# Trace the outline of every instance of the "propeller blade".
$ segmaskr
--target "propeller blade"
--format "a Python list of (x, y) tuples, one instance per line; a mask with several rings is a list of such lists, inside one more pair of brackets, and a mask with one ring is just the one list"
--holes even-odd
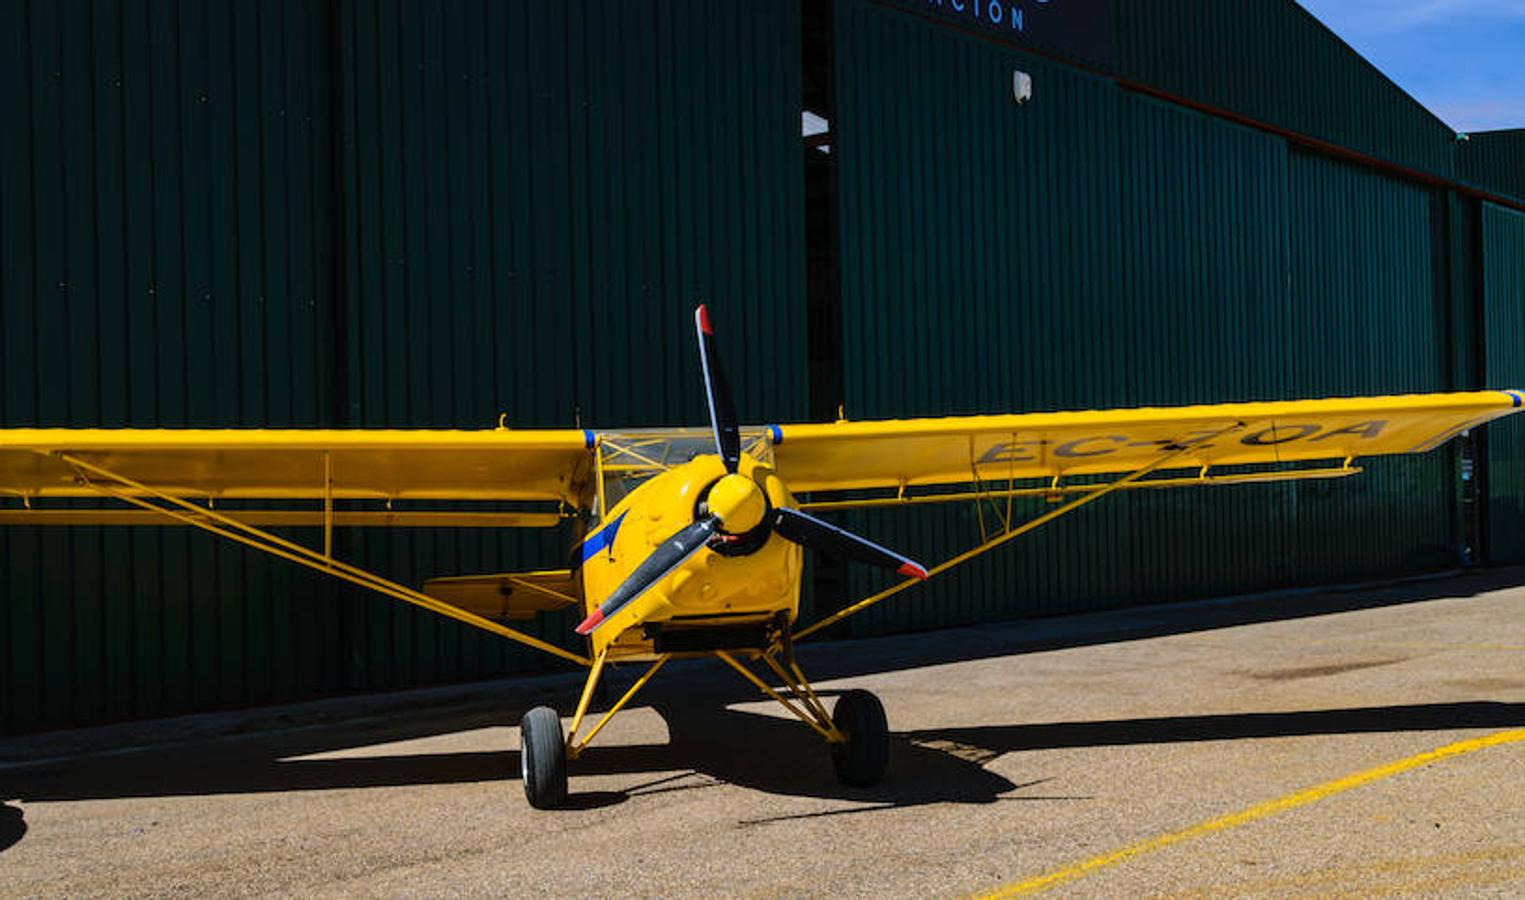
[(576, 628), (577, 634), (588, 635), (604, 621), (674, 571), (701, 549), (720, 530), (720, 522), (715, 516), (708, 516), (685, 527), (661, 544), (611, 593), (607, 599)]
[(737, 473), (740, 456), (740, 442), (736, 411), (728, 382), (725, 377), (714, 343), (713, 328), (705, 305), (701, 304), (695, 311), (695, 321), (710, 418), (718, 452), (728, 473)]
[(920, 564), (863, 538), (795, 509), (784, 507), (775, 510), (774, 529), (777, 534), (794, 543), (847, 559), (895, 571), (904, 576), (924, 580), (929, 577), (928, 571)]

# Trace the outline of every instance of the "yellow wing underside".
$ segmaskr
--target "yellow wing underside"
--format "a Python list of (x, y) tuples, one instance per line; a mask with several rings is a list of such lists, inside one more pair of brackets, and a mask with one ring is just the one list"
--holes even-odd
[[(777, 471), (794, 492), (879, 489), (1132, 472), (1173, 453), (1172, 467), (1266, 464), (1424, 452), (1465, 430), (1520, 410), (1525, 395), (1510, 390), (1466, 393), (779, 426), (768, 428)], [(119, 493), (155, 492), (193, 500), (547, 501), (585, 508), (591, 496), (597, 435), (579, 430), (503, 430), (0, 429), (0, 507), (51, 498), (98, 497), (103, 482)], [(68, 508), (67, 524), (116, 524), (120, 510)], [(418, 524), (399, 515), (341, 512), (333, 524)]]
[(188, 498), (266, 500), (357, 500), (502, 501), (525, 500), (578, 502), (589, 467), (590, 436), (581, 430), (551, 431), (156, 429), (0, 429), (0, 495), (30, 498), (99, 496), (89, 482), (108, 472), (174, 496)]
[(1172, 467), (1270, 464), (1424, 452), (1473, 427), (1520, 410), (1525, 398), (1517, 391), (1480, 392), (1013, 415), (779, 426), (775, 433), (774, 454), (779, 473), (795, 492), (911, 487), (1133, 472), (1181, 449)]

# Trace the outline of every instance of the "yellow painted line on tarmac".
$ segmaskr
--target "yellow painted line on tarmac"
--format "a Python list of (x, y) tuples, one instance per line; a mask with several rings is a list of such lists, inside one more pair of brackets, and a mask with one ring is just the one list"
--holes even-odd
[(1144, 840), (1118, 850), (1059, 868), (1038, 876), (1004, 886), (977, 896), (990, 900), (1037, 893), (1151, 852), (1242, 825), (1305, 805), (1442, 760), (1505, 744), (1525, 741), (1525, 729), (1517, 729), (1454, 743), (1262, 803), (1239, 812), (1217, 818), (1180, 830)]

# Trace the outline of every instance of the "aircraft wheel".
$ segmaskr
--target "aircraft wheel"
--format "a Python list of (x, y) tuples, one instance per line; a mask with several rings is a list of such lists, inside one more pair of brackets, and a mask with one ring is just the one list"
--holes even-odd
[(526, 797), (531, 806), (540, 809), (553, 809), (563, 804), (567, 796), (567, 775), (565, 741), (559, 714), (552, 707), (542, 706), (530, 710), (521, 721), (521, 778)]
[(874, 694), (863, 690), (852, 690), (844, 693), (835, 704), (832, 717), (834, 723), (847, 739), (846, 743), (831, 745), (834, 767), (840, 784), (856, 787), (868, 787), (880, 782), (887, 766), (889, 745), (887, 721), (882, 704)]

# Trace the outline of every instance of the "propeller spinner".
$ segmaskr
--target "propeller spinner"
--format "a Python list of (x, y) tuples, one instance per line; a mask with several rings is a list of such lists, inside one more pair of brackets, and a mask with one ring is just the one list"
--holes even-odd
[(736, 409), (714, 343), (714, 332), (706, 306), (700, 305), (695, 312), (695, 323), (708, 407), (717, 453), (727, 473), (710, 486), (697, 509), (695, 520), (661, 543), (576, 629), (579, 634), (588, 634), (616, 612), (681, 567), (698, 552), (757, 532), (760, 528), (796, 544), (890, 570), (907, 577), (926, 579), (929, 572), (917, 562), (801, 511), (787, 507), (773, 508), (758, 483), (738, 472), (741, 455)]

